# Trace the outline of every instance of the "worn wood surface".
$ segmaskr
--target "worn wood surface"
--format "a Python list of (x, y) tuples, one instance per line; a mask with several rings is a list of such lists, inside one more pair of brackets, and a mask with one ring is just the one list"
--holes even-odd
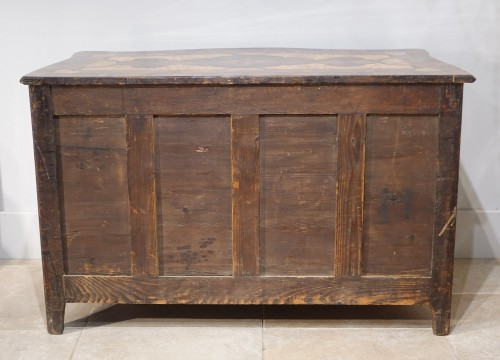
[(333, 275), (333, 262), (335, 222), (335, 202), (336, 160), (337, 146), (336, 142), (337, 120), (334, 116), (267, 116), (261, 118), (261, 200), (260, 215), (261, 273), (267, 275)]
[(338, 116), (338, 136), (337, 185), (336, 189), (337, 193), (335, 259), (335, 276), (359, 276), (362, 272), (362, 250), (363, 218), (365, 150), (366, 115), (362, 114), (348, 114)]
[(233, 275), (258, 275), (260, 258), (259, 243), (259, 222), (260, 218), (259, 209), (260, 182), (259, 177), (259, 162), (260, 158), (259, 149), (259, 128), (260, 120), (258, 115), (233, 115), (232, 120), (232, 142), (231, 146), (232, 152), (232, 229), (233, 251)]
[(158, 140), (158, 160), (157, 177), (160, 184), (158, 203), (162, 208), (161, 228), (157, 231), (162, 232), (162, 247), (159, 254), (162, 262), (162, 275), (231, 275), (233, 270), (232, 252), (231, 195), (231, 119), (227, 117), (160, 117), (155, 120)]
[(62, 334), (64, 326), (65, 302), (62, 278), (64, 271), (64, 262), (63, 245), (61, 229), (60, 194), (61, 189), (56, 156), (56, 144), (54, 126), (52, 119), (50, 90), (48, 87), (30, 86), (29, 90), (31, 107), (32, 124), (38, 198), (41, 250), (43, 270), (46, 318), (48, 332), (52, 334)]
[(344, 113), (409, 114), (435, 114), (439, 112), (439, 86), (411, 84), (382, 86), (374, 85), (310, 86), (244, 86), (150, 87), (97, 87), (57, 86), (52, 88), (55, 115), (109, 115), (140, 114), (170, 115), (231, 114), (313, 114), (319, 115)]
[(450, 330), (451, 307), (453, 272), (453, 262), (455, 241), (457, 202), (461, 121), (463, 85), (448, 86), (442, 86), (441, 101), (441, 111), (439, 121), (438, 157), (437, 162), (436, 190), (434, 209), (433, 238), (431, 272), (431, 281), (432, 289), (429, 301), (433, 315), (433, 330), (436, 335), (447, 335)]
[(61, 182), (59, 186), (62, 196), (64, 234), (66, 251), (66, 270), (68, 274), (130, 275), (130, 251), (131, 247), (129, 205), (127, 173), (126, 126), (124, 118), (101, 118), (63, 117), (56, 120), (59, 144), (58, 155), (61, 168)]
[(462, 83), (475, 80), (470, 74), (435, 60), (422, 51), (329, 51), (285, 49), (223, 49), (219, 50), (130, 53), (79, 53), (69, 60), (23, 77), (24, 83), (52, 85), (30, 87), (48, 326), (50, 333), (62, 333), (65, 302), (227, 304), (429, 304), (432, 308), (434, 333), (441, 335), (449, 332), (462, 90)]
[(436, 181), (436, 167), (438, 144), (438, 116), (376, 116), (368, 116), (367, 124), (365, 194), (365, 218), (363, 246), (364, 252), (364, 273), (371, 275), (383, 275), (400, 274), (430, 276), (430, 267)]
[(98, 277), (86, 276), (64, 276), (66, 302), (109, 303), (206, 304), (325, 304), (370, 305), (390, 304), (395, 305), (414, 305), (426, 303), (429, 293), (429, 278), (412, 278), (376, 277), (366, 278), (298, 277), (266, 277), (252, 276), (230, 277), (173, 277), (143, 278), (103, 276)]
[(426, 51), (418, 49), (384, 50), (349, 50), (260, 48), (248, 49), (214, 49), (132, 52), (83, 52), (77, 53), (67, 60), (38, 70), (23, 77), (22, 82), (26, 84), (75, 85), (90, 84), (94, 85), (129, 84), (289, 84), (360, 83), (424, 82), (429, 83), (452, 82), (462, 83), (474, 81), (472, 75), (458, 68), (430, 57)]
[(159, 276), (159, 270), (156, 215), (156, 189), (154, 164), (155, 137), (153, 117), (149, 115), (135, 116), (126, 116), (127, 130), (127, 168), (130, 209), (131, 243), (131, 275), (136, 276)]

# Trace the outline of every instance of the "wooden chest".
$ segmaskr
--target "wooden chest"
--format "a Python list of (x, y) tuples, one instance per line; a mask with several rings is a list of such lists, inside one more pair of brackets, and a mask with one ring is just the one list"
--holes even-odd
[(30, 89), (48, 331), (62, 333), (66, 302), (160, 304), (428, 304), (432, 309), (434, 334), (445, 335), (449, 330), (463, 82), (475, 81), (470, 74), (432, 58), (423, 50), (351, 51), (296, 49), (218, 49), (132, 53), (82, 52), (62, 62), (31, 73), (21, 79)]

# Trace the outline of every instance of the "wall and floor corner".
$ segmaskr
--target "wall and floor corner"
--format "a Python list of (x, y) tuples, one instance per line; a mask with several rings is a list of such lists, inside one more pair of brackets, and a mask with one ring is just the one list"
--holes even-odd
[(22, 74), (68, 57), (74, 52), (86, 50), (144, 50), (229, 47), (286, 47), (379, 49), (390, 48), (425, 48), (435, 57), (463, 68), (476, 76), (477, 82), (465, 87), (464, 98), (456, 257), (500, 258), (500, 169), (500, 59), (500, 3), (495, 0), (472, 1), (464, 0), (387, 1), (376, 3), (366, 0), (356, 2), (316, 0), (306, 1), (213, 1), (206, 5), (202, 1), (190, 0), (174, 3), (157, 0), (139, 4), (131, 0), (116, 2), (89, 1), (77, 5), (61, 0), (29, 1), (5, 3), (0, 16), (0, 39), (3, 45), (0, 70), (2, 115), (0, 122), (0, 258), (40, 258), (32, 143), (28, 95), (27, 89), (18, 82)]

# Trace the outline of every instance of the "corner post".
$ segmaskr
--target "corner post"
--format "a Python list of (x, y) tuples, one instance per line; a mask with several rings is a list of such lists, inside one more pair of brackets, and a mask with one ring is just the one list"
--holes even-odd
[(30, 97), (33, 137), (38, 203), (41, 250), (43, 270), (47, 328), (48, 332), (52, 334), (62, 334), (64, 327), (65, 302), (62, 278), (64, 271), (64, 255), (62, 241), (60, 202), (58, 180), (55, 126), (52, 114), (50, 86), (32, 85), (29, 87)]
[(455, 235), (455, 226), (457, 207), (457, 197), (459, 162), (463, 84), (444, 84), (441, 88), (441, 106), (439, 124), (439, 148), (437, 170), (437, 179), (435, 209), (434, 232), (431, 269), (431, 292), (429, 302), (432, 312), (433, 321), (432, 326), (435, 335), (448, 335), (450, 331), (451, 305)]

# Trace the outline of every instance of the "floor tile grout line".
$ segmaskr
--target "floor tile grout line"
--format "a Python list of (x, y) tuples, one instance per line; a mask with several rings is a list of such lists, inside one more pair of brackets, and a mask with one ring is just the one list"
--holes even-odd
[(320, 331), (325, 330), (334, 331), (357, 330), (365, 330), (370, 331), (375, 330), (384, 331), (388, 333), (391, 332), (398, 332), (402, 330), (412, 332), (427, 332), (432, 333), (431, 327), (427, 328), (409, 328), (405, 327), (391, 328), (379, 327), (381, 328), (353, 327), (326, 327), (322, 328), (310, 327), (305, 328), (303, 327), (276, 326), (275, 326), (274, 326), (269, 329), (290, 330), (298, 330), (296, 329), (307, 330)]
[(486, 292), (488, 293), (478, 292), (461, 292), (457, 293), (452, 293), (452, 297), (454, 295), (500, 295), (500, 293), (492, 293)]
[(261, 359), (264, 360), (264, 353), (265, 349), (264, 344), (264, 335), (265, 317), (265, 307), (266, 306), (262, 305), (262, 314), (261, 339)]
[(69, 360), (73, 360), (74, 358), (75, 352), (81, 337), (84, 330), (86, 326), (85, 327), (81, 329), (79, 334), (72, 351), (70, 355)]
[[(382, 329), (388, 332), (391, 331), (397, 331), (402, 329), (406, 330), (421, 331), (430, 331), (430, 324), (428, 328), (418, 328), (420, 327), (411, 328), (399, 327), (389, 328), (385, 326), (371, 328), (361, 325), (358, 327), (335, 327), (330, 329), (342, 330), (355, 329), (371, 330)], [(96, 310), (92, 308), (88, 316), (74, 342), (73, 348), (69, 356), (69, 360), (74, 360), (82, 349), (76, 351), (83, 334), (84, 329), (92, 328), (90, 325), (90, 318)], [(267, 324), (266, 319), (266, 309), (262, 305), (261, 318), (261, 359), (266, 359), (264, 342), (266, 335), (264, 332), (266, 327), (269, 326), (271, 331), (273, 327), (272, 324), (274, 319), (269, 319), (271, 324)], [(452, 348), (454, 358), (458, 360), (462, 359), (463, 354), (461, 352), (461, 343), (457, 337), (453, 337), (451, 335), (446, 337), (448, 342)], [(490, 292), (457, 292), (452, 294), (457, 297), (464, 296), (479, 297), (481, 296), (495, 298), (500, 295), (500, 293)], [(464, 322), (458, 321), (454, 329), (456, 332), (456, 327), (463, 323), (474, 323), (474, 320), (468, 320)], [(30, 265), (21, 265), (30, 271), (34, 268)], [(9, 328), (7, 329), (1, 329), (6, 331), (15, 330), (26, 330), (24, 329)], [(17, 264), (11, 266), (17, 270)], [(27, 330), (39, 330), (35, 327)], [(2, 268), (2, 264), (0, 264), (0, 269)], [(6, 268), (7, 268), (12, 265), (7, 265)], [(86, 338), (84, 336), (83, 344)], [(35, 266), (38, 270), (38, 265)]]
[(94, 311), (94, 308), (91, 308), (88, 313), (86, 319), (85, 324), (82, 328), (75, 343), (75, 345), (70, 356), (69, 360), (73, 360), (74, 359), (74, 355), (79, 342), (84, 330), (87, 328), (91, 317)]

